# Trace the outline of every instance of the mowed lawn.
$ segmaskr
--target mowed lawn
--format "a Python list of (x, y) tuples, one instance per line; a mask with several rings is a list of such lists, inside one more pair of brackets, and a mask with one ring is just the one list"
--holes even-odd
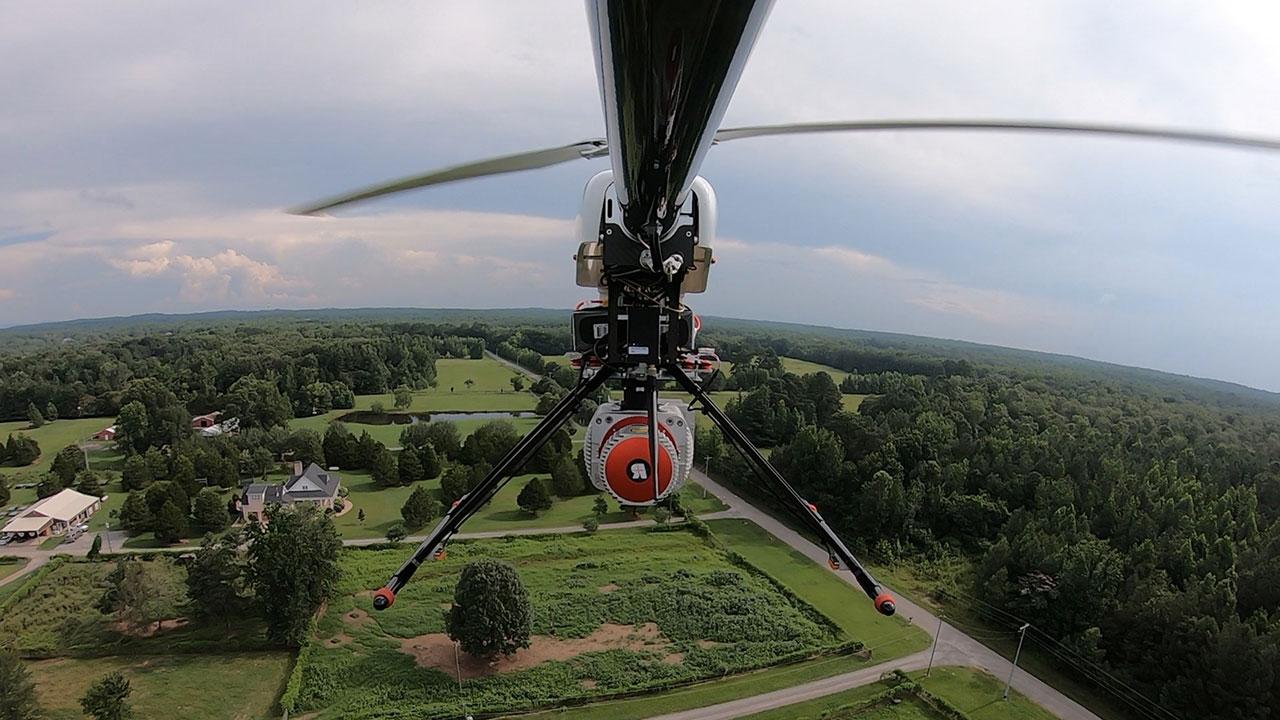
[(0, 467), (0, 474), (11, 476), (29, 475), (34, 478), (48, 469), (54, 457), (63, 447), (87, 440), (95, 433), (114, 423), (114, 418), (79, 418), (77, 419), (62, 419), (50, 422), (39, 428), (31, 429), (26, 421), (13, 421), (0, 423), (0, 442), (6, 441), (9, 435), (21, 433), (33, 438), (40, 446), (41, 454), (34, 464), (23, 467), (6, 466)]
[[(547, 473), (517, 475), (489, 503), (463, 526), (463, 532), (472, 532), (532, 528), (576, 527), (592, 516), (596, 494), (567, 498), (555, 498), (552, 508), (533, 516), (519, 509), (516, 498), (525, 485), (535, 476), (549, 482)], [(348, 500), (354, 507), (334, 519), (338, 529), (345, 539), (382, 538), (393, 525), (402, 524), (400, 511), (415, 486), (379, 488), (367, 472), (343, 472), (343, 485), (349, 489)], [(702, 488), (692, 483), (683, 491), (686, 504), (696, 515), (725, 509), (724, 505), (711, 494), (704, 498)], [(620, 511), (616, 503), (610, 501), (611, 512), (603, 518), (602, 523), (625, 522), (633, 519), (631, 515)], [(421, 483), (439, 495), (440, 478), (435, 478)], [(412, 534), (425, 534), (433, 526), (434, 521), (423, 528), (411, 531)], [(359, 511), (363, 507), (366, 520), (359, 521)]]
[(276, 717), (273, 708), (290, 669), (291, 653), (283, 651), (210, 654), (194, 654), (118, 656), (95, 658), (62, 658), (28, 662), (41, 705), (50, 720), (80, 720), (85, 717), (78, 702), (91, 684), (107, 674), (119, 671), (129, 680), (132, 691), (129, 700), (136, 718), (182, 718), (186, 720), (255, 720)]
[(28, 561), (26, 558), (21, 558), (9, 556), (0, 557), (0, 581), (1, 581), (25, 567)]
[(708, 524), (726, 547), (744, 556), (753, 564), (770, 574), (833, 620), (848, 635), (859, 640), (872, 649), (876, 660), (881, 661), (906, 655), (930, 646), (929, 634), (899, 616), (885, 617), (876, 612), (871, 601), (856, 587), (837, 577), (828, 567), (818, 565), (747, 519), (733, 519), (708, 520)]
[[(924, 689), (959, 709), (971, 720), (1055, 720), (1055, 716), (1017, 692), (1011, 691), (1008, 701), (1002, 700), (1003, 681), (979, 670), (957, 667), (937, 667), (925, 678), (922, 671), (910, 673), (911, 677), (922, 685)], [(748, 720), (939, 720), (943, 717), (912, 697), (899, 704), (857, 712), (852, 709), (887, 689), (887, 684), (875, 683), (814, 700), (747, 716)]]
[[(474, 360), (446, 358), (436, 361), (437, 387), (414, 392), (413, 404), (408, 408), (408, 412), (523, 411), (532, 410), (536, 405), (538, 398), (527, 390), (531, 381), (525, 376), (525, 391), (516, 392), (509, 381), (517, 372), (490, 358)], [(394, 396), (390, 393), (381, 395), (362, 395), (356, 397), (356, 409), (369, 409), (374, 401), (380, 401), (388, 409), (394, 408)], [(465, 383), (468, 379), (474, 381), (469, 389)]]

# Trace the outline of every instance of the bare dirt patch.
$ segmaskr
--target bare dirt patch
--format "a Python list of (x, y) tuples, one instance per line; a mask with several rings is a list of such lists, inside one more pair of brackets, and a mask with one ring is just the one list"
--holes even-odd
[(606, 594), (614, 592), (620, 588), (619, 584), (609, 583), (598, 588), (598, 592)]
[[(442, 632), (401, 640), (401, 650), (412, 655), (420, 666), (433, 668), (453, 676), (460, 670), (463, 678), (474, 678), (527, 669), (548, 661), (563, 661), (585, 653), (616, 649), (646, 650), (662, 653), (671, 644), (653, 622), (638, 626), (604, 624), (587, 637), (562, 639), (546, 636), (532, 636), (530, 647), (519, 651), (511, 656), (502, 656), (491, 662), (459, 652), (456, 667), (454, 643)], [(680, 653), (665, 654), (665, 661), (677, 663), (684, 659)]]
[(352, 642), (353, 638), (345, 633), (339, 633), (339, 634), (325, 640), (324, 643), (325, 647), (329, 647), (332, 648), (344, 646)]
[(347, 624), (358, 628), (362, 628), (373, 620), (366, 611), (357, 608), (349, 611), (342, 616), (343, 621)]
[(580, 681), (580, 686), (584, 689), (590, 690), (596, 688), (598, 685), (598, 681), (588, 678)]
[(159, 633), (181, 628), (189, 624), (189, 618), (179, 617), (139, 626), (132, 625), (122, 620), (114, 623), (115, 629), (122, 634), (134, 637), (151, 637)]
[(716, 641), (710, 640), (702, 639), (695, 642), (700, 649), (707, 649), (717, 647), (724, 644)]

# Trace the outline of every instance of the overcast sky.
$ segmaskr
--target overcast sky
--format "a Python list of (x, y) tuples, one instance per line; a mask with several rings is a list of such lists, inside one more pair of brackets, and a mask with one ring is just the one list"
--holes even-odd
[[(416, 193), (326, 218), (288, 217), (280, 209), (368, 183), (480, 157), (601, 136), (603, 127), (583, 5), (578, 2), (457, 2), (345, 3), (0, 2), (0, 326), (82, 317), (234, 308), (567, 306), (587, 295), (572, 284), (573, 221), (584, 182), (604, 160)], [(1224, 379), (1280, 391), (1280, 242), (1280, 155), (1120, 140), (948, 133), (744, 140), (713, 149), (701, 173), (718, 189), (721, 221), (711, 290), (692, 301), (704, 313), (912, 333), (1050, 351)], [(872, 118), (1003, 117), (1143, 123), (1280, 135), (1280, 4), (1259, 2), (864, 3), (781, 0), (767, 23), (726, 117), (726, 125)]]

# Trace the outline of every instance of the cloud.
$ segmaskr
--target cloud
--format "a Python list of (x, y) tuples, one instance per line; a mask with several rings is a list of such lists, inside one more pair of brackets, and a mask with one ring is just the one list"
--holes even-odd
[(10, 288), (6, 288), (0, 287), (0, 301), (10, 300), (16, 297), (16, 291)]

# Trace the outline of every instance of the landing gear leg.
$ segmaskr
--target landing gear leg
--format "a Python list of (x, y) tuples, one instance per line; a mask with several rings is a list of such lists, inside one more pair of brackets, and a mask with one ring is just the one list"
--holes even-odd
[(708, 415), (730, 441), (753, 463), (763, 479), (772, 483), (783, 492), (783, 500), (794, 503), (797, 515), (809, 529), (826, 543), (833, 569), (842, 564), (850, 570), (859, 586), (873, 601), (877, 611), (886, 616), (893, 615), (896, 610), (896, 602), (892, 595), (881, 588), (824, 520), (815, 506), (804, 499), (763, 456), (750, 440), (712, 400), (702, 388), (676, 365), (672, 364), (665, 368), (675, 381), (698, 402), (701, 411)]
[(524, 465), (576, 411), (581, 403), (612, 377), (614, 372), (608, 365), (602, 365), (593, 376), (581, 382), (552, 409), (533, 430), (521, 439), (490, 471), (478, 485), (455, 503), (416, 551), (391, 577), (384, 586), (374, 593), (373, 608), (383, 611), (394, 603), (396, 595), (410, 580), (420, 565), (443, 551), (444, 545), (458, 530), (464, 522), (486, 505), (508, 480), (518, 472)]

